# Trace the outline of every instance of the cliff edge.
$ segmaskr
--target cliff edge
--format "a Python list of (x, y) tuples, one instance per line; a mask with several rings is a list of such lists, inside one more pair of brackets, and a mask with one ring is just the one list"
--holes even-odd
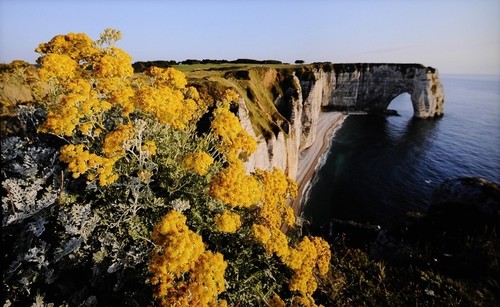
[(193, 82), (212, 82), (235, 89), (240, 95), (237, 113), (245, 129), (258, 139), (258, 149), (246, 162), (247, 171), (251, 171), (256, 168), (269, 169), (276, 167), (284, 171), (289, 176), (297, 180), (298, 160), (301, 152), (310, 147), (316, 140), (319, 113), (327, 111), (340, 111), (348, 113), (352, 111), (375, 112), (386, 110), (393, 99), (403, 93), (410, 93), (415, 118), (432, 118), (442, 116), (444, 112), (444, 91), (436, 69), (419, 64), (358, 63), (354, 64), (315, 63), (306, 65), (252, 66), (233, 66), (218, 68), (211, 68), (202, 73), (195, 71), (187, 74)]

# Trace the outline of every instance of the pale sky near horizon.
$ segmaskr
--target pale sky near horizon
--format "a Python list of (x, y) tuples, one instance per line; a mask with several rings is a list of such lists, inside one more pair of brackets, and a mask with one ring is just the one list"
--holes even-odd
[(7, 63), (19, 59), (34, 63), (39, 55), (33, 51), (39, 43), (46, 42), (56, 35), (72, 32), (83, 32), (93, 39), (98, 39), (101, 32), (108, 27), (120, 30), (124, 37), (116, 44), (132, 56), (133, 61), (204, 59), (219, 59), (234, 60), (238, 58), (271, 59), (292, 63), (299, 58), (307, 63), (325, 61), (340, 63), (369, 62), (419, 63), (437, 68), (443, 74), (465, 73), (482, 74), (500, 74), (500, 1), (496, 0), (337, 0), (311, 0), (307, 1), (289, 0), (259, 0), (255, 1), (231, 0), (144, 0), (140, 1), (124, 0), (89, 0), (85, 1), (59, 0), (0, 0), (0, 63)]

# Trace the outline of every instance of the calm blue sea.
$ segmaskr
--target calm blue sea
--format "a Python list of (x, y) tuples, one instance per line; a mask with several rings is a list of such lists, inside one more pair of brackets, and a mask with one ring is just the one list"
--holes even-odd
[(386, 226), (403, 220), (407, 211), (425, 211), (428, 207), (433, 189), (446, 178), (462, 176), (478, 176), (500, 183), (500, 76), (442, 75), (441, 80), (444, 86), (445, 96), (445, 116), (434, 120), (420, 120), (412, 118), (413, 111), (409, 95), (404, 93), (391, 102), (389, 108), (397, 110), (400, 116), (371, 116), (355, 115), (349, 116), (332, 139), (330, 150), (322, 166), (318, 170), (304, 203), (304, 215), (315, 225), (327, 225), (332, 218), (345, 219)]

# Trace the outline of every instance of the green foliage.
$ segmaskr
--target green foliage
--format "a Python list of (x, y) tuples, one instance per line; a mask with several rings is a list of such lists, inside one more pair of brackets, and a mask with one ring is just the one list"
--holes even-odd
[[(456, 242), (456, 249), (450, 250), (445, 240), (439, 236), (428, 238), (410, 246), (408, 240), (389, 255), (377, 256), (365, 249), (351, 247), (346, 242), (347, 236), (339, 236), (333, 247), (331, 267), (327, 277), (322, 280), (315, 295), (316, 301), (328, 306), (408, 306), (412, 305), (435, 306), (493, 306), (497, 304), (499, 286), (496, 276), (498, 275), (499, 241), (496, 232), (476, 236), (466, 235), (460, 242)], [(427, 224), (425, 229), (418, 229), (420, 234), (431, 230)], [(458, 231), (448, 236), (462, 237)]]
[[(46, 301), (59, 305), (151, 305), (155, 298), (164, 303), (173, 298), (188, 298), (185, 285), (211, 280), (197, 274), (211, 270), (210, 261), (216, 261), (221, 269), (216, 273), (219, 280), (216, 302), (249, 306), (262, 305), (278, 294), (290, 301), (294, 295), (287, 288), (292, 273), (277, 256), (266, 251), (251, 233), (260, 200), (261, 183), (250, 174), (245, 174), (254, 184), (256, 199), (245, 208), (228, 206), (207, 192), (212, 182), (230, 164), (242, 166), (241, 158), (255, 149), (254, 141), (244, 130), (230, 108), (238, 98), (234, 92), (221, 91), (225, 86), (210, 87), (204, 92), (187, 86), (182, 72), (170, 69), (150, 68), (148, 76), (133, 79), (129, 55), (114, 46), (121, 35), (119, 31), (107, 29), (95, 43), (84, 34), (60, 35), (36, 49), (41, 53), (40, 79), (32, 82), (47, 87), (33, 96), (40, 98), (30, 106), (16, 105), (10, 120), (18, 125), (2, 135), (2, 206), (3, 246), (6, 251), (4, 276), (5, 304), (19, 305), (42, 304)], [(152, 275), (152, 259), (161, 260), (153, 266), (162, 271), (161, 252), (171, 247), (168, 240), (156, 240), (154, 229), (161, 233), (163, 217), (173, 211), (185, 219), (186, 234), (202, 242), (205, 252), (198, 267), (187, 268), (174, 279), (162, 282), (157, 275)], [(241, 218), (242, 225), (235, 233), (227, 233), (217, 229), (214, 217), (227, 210)], [(204, 130), (196, 121), (204, 117), (213, 122), (219, 115), (222, 121), (230, 119), (231, 125), (207, 125)], [(169, 117), (163, 121), (164, 113), (156, 114), (153, 102), (163, 103)], [(250, 82), (259, 97), (266, 94), (257, 84), (256, 75)], [(200, 153), (205, 161), (190, 161), (186, 168), (186, 158)], [(161, 286), (172, 287), (179, 293), (164, 295)], [(264, 111), (276, 112), (272, 105)], [(174, 107), (179, 107), (180, 112), (171, 112)]]

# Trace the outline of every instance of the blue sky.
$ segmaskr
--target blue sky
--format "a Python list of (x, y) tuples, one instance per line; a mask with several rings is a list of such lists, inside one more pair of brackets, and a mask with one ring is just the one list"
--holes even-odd
[(100, 0), (75, 1), (69, 0), (0, 0), (0, 62), (7, 63), (17, 58), (34, 63), (38, 55), (33, 51), (39, 43), (49, 41), (54, 35), (72, 32), (83, 32), (96, 40), (104, 28), (114, 28), (123, 32), (123, 39), (117, 44), (133, 57), (133, 61), (203, 59), (207, 58), (233, 60), (238, 58), (273, 59), (292, 63), (298, 59), (308, 62), (322, 61), (341, 62), (405, 62), (420, 63), (438, 68), (441, 73), (469, 73), (500, 74), (500, 1), (496, 0), (370, 0), (311, 0), (307, 1), (289, 0), (260, 0), (254, 1), (232, 0), (177, 0), (173, 1), (163, 0)]

